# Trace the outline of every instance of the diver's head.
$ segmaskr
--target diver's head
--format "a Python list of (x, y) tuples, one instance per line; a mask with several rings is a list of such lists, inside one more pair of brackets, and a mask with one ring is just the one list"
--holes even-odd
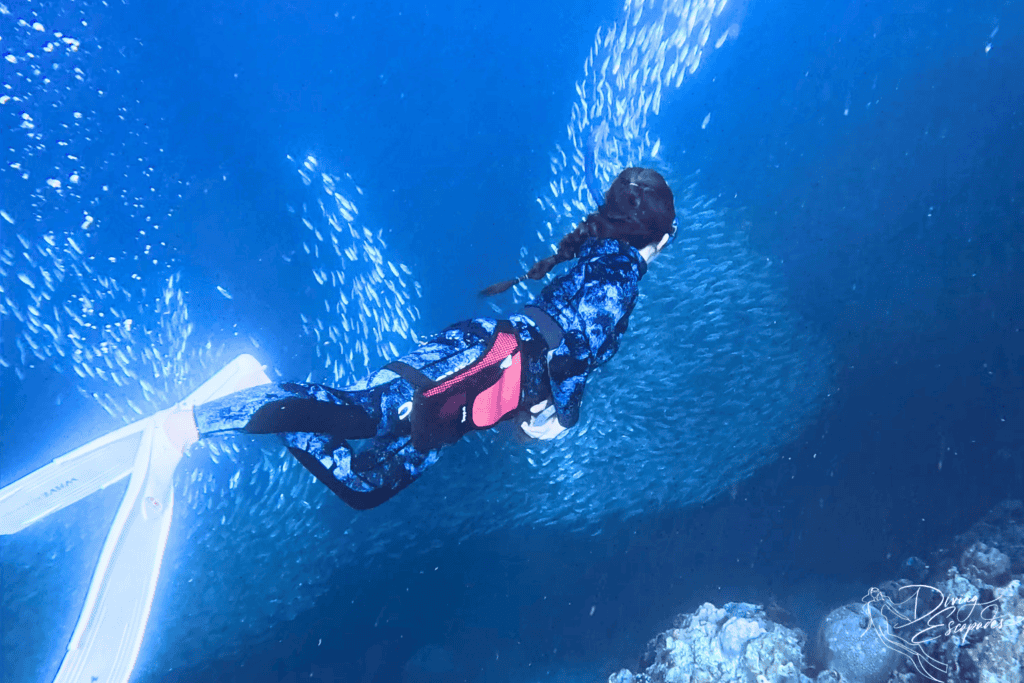
[(670, 238), (675, 234), (675, 214), (673, 193), (662, 176), (653, 169), (631, 167), (621, 172), (605, 194), (605, 203), (599, 209), (600, 215), (610, 221), (613, 227), (613, 236), (626, 241), (636, 249), (641, 250), (650, 245), (664, 245), (666, 235)]
[(527, 279), (539, 280), (545, 276), (558, 264), (578, 256), (580, 248), (590, 239), (611, 239), (623, 241), (641, 252), (644, 259), (650, 262), (671, 239), (675, 232), (675, 214), (673, 194), (662, 176), (652, 169), (632, 167), (621, 172), (605, 194), (605, 203), (595, 212), (590, 214), (571, 232), (562, 238), (554, 255), (538, 261), (521, 277), (492, 285), (479, 292), (483, 296), (494, 296)]

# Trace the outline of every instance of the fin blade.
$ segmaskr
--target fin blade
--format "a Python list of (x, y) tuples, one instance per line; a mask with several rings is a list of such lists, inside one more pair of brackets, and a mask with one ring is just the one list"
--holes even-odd
[[(151, 424), (151, 417), (133, 423), (83, 445), (0, 490), (0, 535), (16, 533), (42, 518), (74, 503), (122, 479), (132, 472), (142, 431)], [(262, 365), (250, 354), (242, 354), (229, 363), (187, 397), (183, 403), (192, 406), (222, 397), (235, 391), (256, 373), (262, 372)], [(263, 378), (270, 381), (264, 373)]]
[[(88, 680), (110, 683), (128, 683), (135, 665), (148, 621), (172, 519), (174, 498), (173, 475), (182, 454), (170, 444), (157, 419), (150, 418), (141, 435), (128, 487), (106, 540), (90, 584), (85, 603), (54, 683), (77, 683)], [(242, 354), (201, 386), (183, 402), (187, 405), (194, 405), (224, 396), (252, 383), (253, 376), (262, 372), (262, 366), (251, 356)]]
[(66, 507), (122, 479), (131, 473), (140, 444), (142, 429), (148, 424), (148, 420), (142, 420), (91, 442), (59, 458), (0, 490), (0, 535), (16, 533), (42, 518)]
[(176, 459), (177, 453), (156, 434), (158, 428), (155, 424), (142, 438), (135, 467), (127, 490), (104, 545), (88, 591), (85, 604), (54, 683), (77, 683), (90, 680), (114, 683), (127, 683), (136, 662), (150, 613), (173, 513), (173, 489), (167, 468), (156, 466), (159, 462)]

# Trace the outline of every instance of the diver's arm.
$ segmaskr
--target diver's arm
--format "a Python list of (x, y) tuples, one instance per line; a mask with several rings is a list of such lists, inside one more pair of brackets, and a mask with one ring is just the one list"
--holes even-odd
[(553, 407), (560, 422), (565, 428), (570, 428), (578, 422), (579, 412), (586, 381), (591, 369), (591, 356), (589, 352), (589, 346), (577, 330), (566, 334), (561, 345), (548, 355), (548, 371), (552, 394)]
[(566, 277), (575, 278), (578, 288), (569, 301), (559, 308), (557, 320), (564, 330), (562, 343), (548, 354), (548, 368), (554, 407), (560, 426), (570, 429), (578, 421), (586, 380), (593, 369), (610, 358), (617, 349), (619, 335), (625, 330), (625, 325), (638, 297), (638, 282), (646, 270), (646, 265), (636, 250), (629, 249), (616, 253), (602, 253), (578, 262)]

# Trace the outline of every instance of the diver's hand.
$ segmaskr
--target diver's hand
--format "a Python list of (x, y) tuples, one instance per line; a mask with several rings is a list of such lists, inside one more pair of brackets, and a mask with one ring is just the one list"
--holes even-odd
[(529, 422), (523, 422), (520, 427), (526, 434), (532, 438), (540, 440), (548, 440), (556, 438), (566, 430), (559, 422), (555, 413), (555, 407), (545, 400), (529, 409), (533, 415)]
[(649, 245), (640, 250), (640, 254), (649, 265), (666, 245), (669, 239), (669, 234), (665, 234), (658, 243)]

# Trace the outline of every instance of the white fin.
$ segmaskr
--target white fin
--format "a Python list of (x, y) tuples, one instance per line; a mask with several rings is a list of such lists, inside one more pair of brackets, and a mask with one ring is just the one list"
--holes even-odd
[[(139, 441), (143, 432), (155, 417), (149, 417), (126, 426), (88, 443), (56, 459), (50, 463), (0, 490), (0, 535), (13, 534), (41, 519), (119, 481), (131, 473), (139, 450)], [(231, 362), (189, 396), (182, 404), (193, 406), (228, 394), (247, 385), (251, 386), (254, 376), (270, 383), (260, 364), (251, 355), (243, 354)]]
[[(162, 428), (166, 411), (117, 430), (58, 459), (0, 491), (0, 531), (12, 534), (37, 520), (131, 474), (128, 487), (102, 549), (83, 608), (54, 683), (77, 683), (91, 680), (106, 683), (127, 683), (132, 673), (147, 624), (172, 517), (174, 498), (173, 473), (183, 454), (169, 442)], [(234, 391), (270, 381), (254, 357), (242, 354), (192, 393), (182, 404), (192, 406), (228, 395)]]

